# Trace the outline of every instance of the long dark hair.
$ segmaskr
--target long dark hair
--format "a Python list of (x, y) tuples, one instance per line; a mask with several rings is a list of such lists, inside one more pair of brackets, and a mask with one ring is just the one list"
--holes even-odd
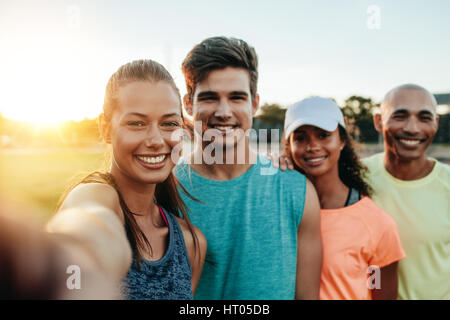
[(340, 138), (346, 143), (340, 154), (338, 165), (339, 176), (342, 181), (347, 187), (356, 189), (362, 196), (371, 196), (373, 191), (369, 184), (366, 181), (366, 176), (368, 172), (368, 168), (361, 162), (359, 157), (355, 150), (355, 145), (354, 141), (345, 128), (339, 125), (339, 132)]
[[(109, 129), (113, 113), (118, 103), (117, 94), (119, 88), (133, 81), (148, 81), (153, 82), (164, 81), (170, 84), (176, 92), (179, 98), (181, 107), (181, 100), (178, 88), (176, 86), (172, 77), (166, 69), (160, 64), (151, 60), (138, 60), (126, 64), (120, 67), (110, 78), (106, 87), (103, 109), (103, 114), (101, 115), (99, 125), (101, 133), (104, 138), (106, 133)], [(57, 207), (57, 211), (70, 191), (78, 185), (85, 183), (105, 183), (112, 186), (117, 192), (124, 215), (125, 221), (125, 228), (130, 245), (137, 259), (138, 267), (143, 258), (141, 253), (148, 250), (152, 255), (151, 244), (143, 232), (139, 227), (135, 218), (137, 214), (130, 211), (127, 206), (113, 177), (108, 171), (110, 167), (110, 163), (105, 166), (104, 170), (92, 172), (80, 181), (69, 188), (62, 196)], [(194, 231), (194, 228), (189, 218), (189, 210), (180, 195), (180, 190), (190, 197), (195, 200), (179, 182), (172, 171), (164, 182), (157, 183), (154, 196), (156, 203), (175, 215), (185, 220), (194, 240), (195, 253), (199, 247), (198, 239)]]
[[(356, 152), (355, 143), (353, 139), (344, 127), (338, 124), (340, 138), (345, 142), (345, 146), (341, 151), (338, 161), (338, 169), (339, 177), (341, 180), (347, 187), (356, 189), (362, 196), (370, 196), (373, 194), (373, 190), (366, 180), (368, 169), (360, 160), (359, 156)], [(289, 138), (285, 138), (283, 133), (282, 143), (290, 155)], [(304, 170), (297, 166), (293, 160), (294, 169), (304, 174), (305, 174)]]

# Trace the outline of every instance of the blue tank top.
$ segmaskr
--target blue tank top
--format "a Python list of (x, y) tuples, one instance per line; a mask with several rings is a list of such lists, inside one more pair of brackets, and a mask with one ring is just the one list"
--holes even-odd
[(266, 157), (258, 156), (258, 162), (242, 175), (230, 180), (220, 181), (204, 178), (191, 169), (184, 158), (176, 165), (175, 174), (187, 191), (202, 202), (195, 201), (181, 193), (184, 201), (192, 213), (190, 217), (193, 224), (203, 232), (208, 242), (207, 257), (196, 292), (195, 299), (227, 299), (232, 300), (295, 299), (297, 256), (297, 231), (302, 217), (305, 199), (306, 185), (306, 177), (295, 171), (284, 172), (274, 168)]
[(175, 216), (163, 209), (166, 220), (169, 227), (169, 244), (165, 254), (159, 261), (150, 261), (142, 258), (139, 270), (135, 256), (134, 258), (131, 267), (122, 282), (122, 290), (125, 297), (131, 300), (189, 300), (193, 299), (191, 280), (191, 267), (182, 231), (180, 226)]

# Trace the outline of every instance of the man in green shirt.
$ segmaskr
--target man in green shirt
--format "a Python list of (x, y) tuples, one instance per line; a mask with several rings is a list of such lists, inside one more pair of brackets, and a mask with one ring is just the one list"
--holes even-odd
[(374, 116), (374, 124), (377, 131), (382, 133), (384, 141), (384, 152), (362, 160), (370, 168), (369, 181), (374, 191), (373, 200), (396, 220), (407, 257), (399, 262), (399, 282), (398, 299), (450, 299), (450, 167), (426, 156), (426, 152), (438, 129), (437, 103), (433, 95), (425, 89), (417, 85), (407, 84), (395, 88), (387, 93), (382, 103), (380, 113)]

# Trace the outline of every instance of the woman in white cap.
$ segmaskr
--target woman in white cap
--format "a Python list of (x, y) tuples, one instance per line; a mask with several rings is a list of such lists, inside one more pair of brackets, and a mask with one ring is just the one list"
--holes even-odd
[(295, 169), (305, 174), (313, 183), (317, 191), (321, 206), (321, 229), (323, 245), (323, 264), (321, 278), (320, 299), (397, 299), (397, 262), (405, 256), (400, 240), (396, 222), (370, 199), (371, 188), (364, 180), (364, 175), (367, 169), (361, 163), (352, 145), (352, 140), (347, 132), (342, 112), (333, 100), (319, 97), (310, 97), (294, 104), (287, 110), (285, 121), (285, 150), (284, 154), (291, 157)]

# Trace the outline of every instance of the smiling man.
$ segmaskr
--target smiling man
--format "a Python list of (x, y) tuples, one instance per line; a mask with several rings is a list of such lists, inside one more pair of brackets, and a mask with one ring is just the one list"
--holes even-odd
[(194, 201), (185, 195), (183, 199), (192, 212), (191, 219), (204, 233), (208, 242), (207, 262), (204, 267), (195, 298), (200, 299), (318, 299), (322, 254), (319, 223), (319, 205), (317, 195), (312, 184), (301, 173), (272, 170), (268, 159), (252, 150), (249, 145), (248, 131), (252, 126), (252, 118), (258, 109), (259, 97), (257, 93), (258, 62), (255, 50), (242, 40), (222, 37), (214, 37), (203, 41), (192, 49), (183, 62), (183, 68), (188, 92), (184, 99), (186, 112), (193, 117), (196, 143), (192, 154), (181, 161), (176, 168), (176, 176), (189, 193), (203, 202)]
[(426, 156), (426, 150), (432, 142), (438, 128), (438, 117), (436, 113), (436, 100), (430, 92), (418, 85), (406, 84), (395, 88), (387, 93), (381, 106), (381, 113), (374, 115), (374, 124), (377, 131), (382, 133), (384, 141), (384, 152), (363, 160), (370, 170), (369, 181), (374, 190), (373, 200), (397, 221), (401, 238), (407, 257), (399, 262), (399, 282), (398, 299), (450, 299), (450, 167)]

